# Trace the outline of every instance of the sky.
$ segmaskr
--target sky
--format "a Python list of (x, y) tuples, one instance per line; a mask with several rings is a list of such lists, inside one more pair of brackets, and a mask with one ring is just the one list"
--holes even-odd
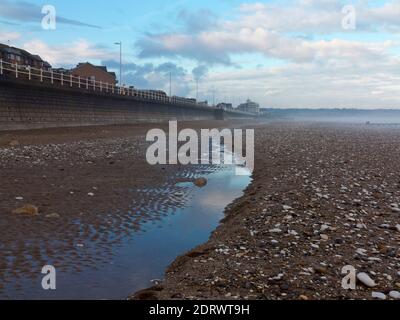
[[(366, 0), (349, 1), (331, 0), (275, 0), (265, 1), (213, 0), (116, 0), (112, 1), (40, 0), (0, 0), (0, 42), (23, 48), (42, 57), (56, 67), (72, 67), (81, 61), (104, 65), (119, 74), (119, 47), (116, 42), (122, 42), (123, 62), (123, 83), (139, 88), (165, 90), (169, 95), (170, 73), (172, 78), (172, 94), (218, 102), (230, 102), (237, 105), (249, 98), (259, 103), (262, 107), (291, 108), (400, 108), (400, 1)], [(55, 30), (43, 28), (42, 21), (46, 14), (41, 12), (44, 5), (52, 5), (56, 11)]]

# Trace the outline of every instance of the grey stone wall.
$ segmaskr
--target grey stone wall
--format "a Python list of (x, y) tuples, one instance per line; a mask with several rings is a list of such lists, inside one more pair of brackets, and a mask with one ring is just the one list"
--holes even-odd
[(118, 124), (129, 124), (143, 122), (162, 122), (172, 120), (182, 121), (187, 120), (209, 120), (229, 118), (243, 118), (247, 116), (239, 113), (228, 114), (222, 111), (211, 108), (199, 107), (195, 105), (174, 105), (166, 102), (146, 100), (137, 98), (90, 91), (83, 89), (55, 86), (38, 82), (25, 80), (16, 80), (0, 76), (0, 130), (14, 130), (51, 127), (97, 125)]

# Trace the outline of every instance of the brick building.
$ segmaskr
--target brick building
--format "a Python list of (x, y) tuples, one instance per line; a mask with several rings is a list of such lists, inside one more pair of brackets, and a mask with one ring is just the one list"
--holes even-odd
[(96, 66), (88, 62), (84, 63), (79, 63), (76, 68), (75, 68), (70, 71), (72, 75), (76, 77), (80, 77), (83, 79), (88, 79), (92, 81), (102, 81), (100, 82), (116, 85), (117, 83), (116, 74), (113, 72), (109, 72), (105, 66)]
[(13, 47), (0, 43), (0, 59), (6, 62), (14, 64), (29, 66), (39, 69), (50, 70), (52, 66), (48, 62), (44, 61), (39, 55), (32, 54), (25, 50), (18, 48)]

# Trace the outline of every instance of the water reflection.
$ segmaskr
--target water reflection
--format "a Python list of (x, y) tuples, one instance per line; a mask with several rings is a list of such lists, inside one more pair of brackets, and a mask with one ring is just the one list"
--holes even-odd
[[(226, 205), (241, 195), (243, 190), (251, 180), (248, 176), (235, 176), (234, 166), (195, 166), (181, 171), (176, 175), (169, 178), (167, 184), (138, 190), (130, 190), (132, 197), (132, 206), (128, 212), (113, 212), (107, 215), (89, 216), (80, 216), (71, 221), (59, 221), (21, 220), (9, 215), (2, 216), (0, 223), (4, 228), (0, 238), (0, 299), (123, 299), (135, 291), (150, 286), (150, 280), (163, 277), (164, 270), (177, 256), (206, 241), (221, 219)], [(47, 264), (53, 264), (57, 270), (57, 291), (47, 292), (41, 289), (40, 269)], [(208, 183), (205, 188), (198, 188), (188, 181), (201, 176), (207, 177)]]

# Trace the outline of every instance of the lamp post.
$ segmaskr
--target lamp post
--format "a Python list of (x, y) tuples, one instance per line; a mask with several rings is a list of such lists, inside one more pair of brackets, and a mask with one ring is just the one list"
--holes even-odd
[(122, 87), (122, 41), (118, 42), (116, 42), (115, 45), (119, 45), (120, 47), (120, 81), (119, 86)]
[(169, 74), (170, 80), (169, 78), (170, 82), (170, 89), (169, 96), (172, 97), (172, 70), (170, 70)]

